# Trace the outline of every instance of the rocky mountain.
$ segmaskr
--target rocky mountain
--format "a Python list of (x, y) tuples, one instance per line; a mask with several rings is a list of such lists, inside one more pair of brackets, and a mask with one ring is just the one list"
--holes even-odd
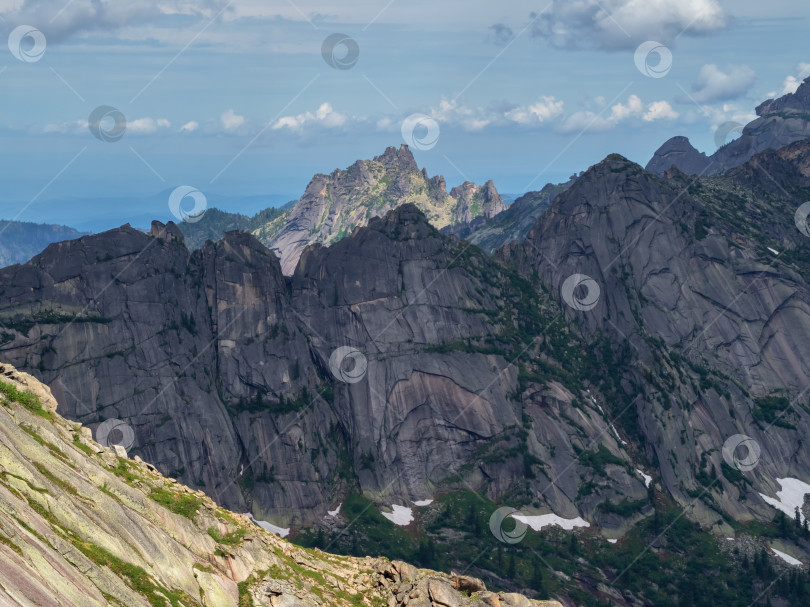
[(404, 144), (398, 149), (391, 147), (372, 160), (360, 160), (345, 170), (338, 169), (328, 175), (318, 174), (312, 179), (301, 199), (289, 207), (280, 210), (269, 209), (250, 219), (220, 212), (195, 224), (182, 223), (180, 227), (192, 249), (201, 246), (206, 239), (217, 240), (230, 228), (248, 231), (280, 257), (283, 274), (291, 275), (304, 248), (313, 243), (330, 244), (352, 233), (355, 228), (366, 225), (370, 218), (380, 216), (405, 203), (415, 204), (437, 228), (469, 221), (476, 217), (492, 218), (504, 209), (504, 203), (491, 180), (482, 186), (469, 182), (453, 188), (448, 195), (445, 179), (441, 176), (429, 177), (425, 169), (420, 170), (408, 147)]
[(754, 155), (769, 149), (777, 150), (787, 145), (810, 137), (810, 77), (799, 86), (796, 92), (785, 95), (777, 99), (766, 100), (756, 108), (757, 118), (743, 127), (741, 136), (722, 146), (709, 156), (696, 150), (685, 136), (672, 137), (660, 147), (646, 166), (647, 170), (661, 176), (670, 168), (674, 166), (683, 172), (691, 175), (708, 175), (719, 174), (745, 163)]
[(261, 528), (247, 517), (220, 508), (211, 499), (162, 475), (138, 457), (131, 461), (122, 446), (106, 447), (94, 441), (88, 428), (61, 418), (49, 388), (4, 363), (0, 368), (0, 586), (0, 602), (7, 607), (34, 605), (72, 607), (120, 605), (134, 606), (243, 607), (264, 605), (298, 607), (385, 605), (400, 607), (471, 607), (475, 605), (514, 607), (562, 607), (559, 602), (530, 600), (519, 594), (489, 592), (482, 581), (468, 576), (441, 574), (383, 558), (350, 558), (296, 547)]
[(78, 238), (86, 234), (69, 227), (59, 225), (39, 224), (25, 222), (0, 220), (0, 266), (6, 266), (26, 262), (45, 248), (49, 244), (60, 241)]
[(574, 178), (563, 184), (548, 184), (540, 191), (526, 193), (518, 198), (505, 210), (493, 217), (482, 215), (467, 221), (444, 227), (441, 231), (446, 234), (451, 234), (468, 241), (490, 254), (507, 243), (522, 240), (556, 196), (570, 187), (574, 180)]
[[(251, 235), (236, 231), (191, 253), (176, 226), (156, 223), (148, 236), (126, 227), (73, 242), (52, 245), (28, 264), (0, 270), (0, 355), (49, 384), (64, 415), (98, 429), (105, 419), (120, 419), (132, 428), (132, 453), (230, 507), (302, 533), (312, 546), (333, 542), (347, 553), (359, 547), (472, 569), (480, 577), (537, 589), (552, 585), (568, 598), (584, 593), (621, 604), (662, 604), (666, 597), (711, 585), (712, 600), (744, 607), (773, 580), (767, 568), (742, 580), (732, 579), (739, 566), (706, 532), (734, 539), (738, 556), (756, 545), (808, 561), (808, 538), (773, 519), (810, 491), (810, 462), (802, 444), (810, 419), (807, 379), (810, 374), (810, 239), (797, 211), (810, 195), (810, 142), (803, 141), (777, 151), (766, 151), (723, 175), (694, 179), (675, 169), (659, 177), (616, 155), (592, 167), (553, 200), (522, 242), (509, 242), (493, 256), (438, 231), (414, 204), (402, 204), (329, 246), (306, 246), (291, 276), (285, 276), (278, 258)], [(484, 528), (501, 505), (519, 508), (526, 520), (541, 528), (554, 522), (567, 530), (531, 535), (505, 558)], [(615, 576), (638, 563), (658, 576), (655, 588)], [(704, 569), (683, 561), (683, 547), (698, 544)], [(423, 533), (419, 541), (390, 523), (387, 516)], [(605, 538), (625, 542), (618, 553), (606, 553)], [(722, 570), (723, 583), (715, 586), (702, 572)], [(588, 545), (588, 559), (577, 560), (579, 540)], [(554, 567), (537, 560), (537, 554), (555, 554)], [(750, 447), (748, 455), (736, 453), (739, 437)]]

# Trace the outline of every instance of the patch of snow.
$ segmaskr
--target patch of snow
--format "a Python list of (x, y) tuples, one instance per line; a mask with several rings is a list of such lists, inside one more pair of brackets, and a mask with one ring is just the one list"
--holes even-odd
[(544, 526), (557, 525), (566, 530), (571, 530), (577, 527), (590, 527), (590, 523), (579, 517), (572, 519), (565, 519), (555, 514), (552, 513), (548, 514), (531, 516), (514, 514), (512, 518), (525, 524), (535, 531), (540, 531)]
[(784, 561), (791, 565), (802, 565), (801, 561), (787, 554), (775, 549), (774, 547), (770, 549), (780, 558)]
[(431, 499), (427, 499), (423, 500), (415, 501), (414, 504), (415, 505), (419, 507), (422, 507), (430, 505), (435, 500)]
[(329, 511), (326, 513), (330, 516), (335, 517), (339, 514), (342, 504), (343, 503), (340, 503), (335, 510)]
[(398, 526), (408, 526), (414, 519), (412, 509), (404, 506), (392, 505), (392, 513), (381, 512), (382, 515)]
[(772, 498), (760, 493), (763, 500), (780, 510), (792, 519), (795, 515), (795, 508), (798, 506), (800, 510), (800, 518), (803, 522), (805, 518), (801, 512), (804, 501), (804, 493), (810, 493), (810, 485), (797, 479), (789, 478), (778, 478), (777, 480), (780, 484), (782, 489), (776, 493), (778, 499)]
[(245, 513), (245, 517), (246, 516), (257, 525), (262, 528), (283, 538), (287, 537), (290, 532), (290, 528), (282, 528), (265, 521), (260, 521), (255, 519), (251, 513)]
[(618, 432), (615, 427), (611, 422), (609, 425), (614, 434), (616, 438), (621, 444), (626, 445), (628, 445), (626, 441), (622, 440)]
[(642, 477), (644, 481), (645, 487), (649, 487), (652, 480), (652, 477), (646, 474), (641, 470), (636, 468), (636, 472)]
[(770, 247), (767, 247), (769, 251), (773, 253), (775, 255), (779, 255), (779, 252), (774, 249)]
[(730, 541), (734, 541), (735, 539), (736, 538), (728, 537), (724, 539), (726, 539), (726, 540)]
[(608, 539), (607, 541), (612, 544), (616, 544), (618, 540), (616, 539)]

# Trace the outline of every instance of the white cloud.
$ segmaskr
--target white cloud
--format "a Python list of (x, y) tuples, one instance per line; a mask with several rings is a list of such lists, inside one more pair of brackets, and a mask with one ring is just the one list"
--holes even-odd
[(728, 18), (717, 0), (577, 0), (553, 0), (551, 6), (539, 16), (533, 14), (532, 36), (549, 40), (554, 46), (567, 47), (593, 47), (611, 50), (625, 50), (634, 49), (645, 40), (655, 40), (664, 44), (671, 44), (681, 34), (698, 35), (714, 32), (726, 27)]
[(780, 90), (770, 92), (766, 95), (770, 98), (780, 97), (785, 95), (795, 93), (799, 86), (800, 86), (804, 79), (810, 77), (810, 63), (799, 63), (796, 68), (797, 76), (792, 75), (788, 75), (785, 79)]
[(316, 124), (328, 128), (336, 128), (345, 125), (350, 118), (346, 115), (335, 111), (330, 103), (325, 102), (313, 113), (308, 111), (304, 113), (293, 116), (286, 116), (279, 119), (271, 126), (275, 130), (286, 128), (293, 130), (301, 130), (305, 125)]
[(220, 122), (222, 129), (228, 132), (234, 132), (245, 124), (245, 120), (244, 116), (235, 114), (234, 109), (229, 109), (220, 116)]
[(633, 94), (629, 96), (625, 103), (620, 102), (611, 106), (609, 114), (605, 115), (588, 110), (579, 111), (567, 116), (558, 127), (558, 131), (565, 133), (589, 130), (594, 132), (611, 130), (620, 123), (629, 119), (641, 120), (645, 122), (652, 122), (658, 120), (671, 120), (679, 117), (679, 113), (675, 111), (667, 101), (654, 101), (646, 105), (638, 96)]
[(170, 127), (171, 123), (165, 119), (141, 118), (127, 122), (127, 132), (139, 134), (151, 134), (156, 132), (160, 129), (166, 129)]
[(556, 100), (553, 96), (543, 96), (537, 103), (524, 107), (518, 107), (505, 113), (506, 118), (523, 125), (527, 125), (539, 122), (545, 122), (562, 114), (565, 102)]
[(190, 121), (179, 128), (180, 132), (192, 132), (196, 131), (199, 127), (199, 123), (195, 121)]
[(754, 82), (755, 74), (751, 68), (745, 65), (731, 65), (727, 67), (727, 72), (722, 71), (716, 64), (704, 64), (701, 69), (695, 82), (692, 86), (692, 97), (699, 103), (709, 103), (737, 98), (743, 95), (750, 89)]
[(642, 117), (643, 120), (649, 122), (661, 119), (675, 119), (679, 117), (678, 112), (674, 111), (670, 104), (665, 101), (655, 101), (650, 104), (646, 113)]

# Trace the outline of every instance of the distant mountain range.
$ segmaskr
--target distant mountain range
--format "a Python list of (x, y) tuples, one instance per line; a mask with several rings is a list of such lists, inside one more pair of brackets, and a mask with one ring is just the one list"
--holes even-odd
[(24, 222), (0, 220), (0, 266), (6, 266), (25, 262), (40, 252), (47, 246), (52, 243), (77, 238), (85, 234), (72, 228), (60, 225), (42, 224)]

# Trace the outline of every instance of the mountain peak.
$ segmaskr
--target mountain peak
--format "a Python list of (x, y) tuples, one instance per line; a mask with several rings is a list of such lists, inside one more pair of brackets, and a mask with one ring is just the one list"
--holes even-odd
[(395, 168), (408, 171), (419, 172), (419, 168), (412, 153), (407, 145), (401, 144), (398, 149), (392, 146), (387, 147), (383, 154), (376, 156), (373, 160), (381, 163), (388, 169)]

